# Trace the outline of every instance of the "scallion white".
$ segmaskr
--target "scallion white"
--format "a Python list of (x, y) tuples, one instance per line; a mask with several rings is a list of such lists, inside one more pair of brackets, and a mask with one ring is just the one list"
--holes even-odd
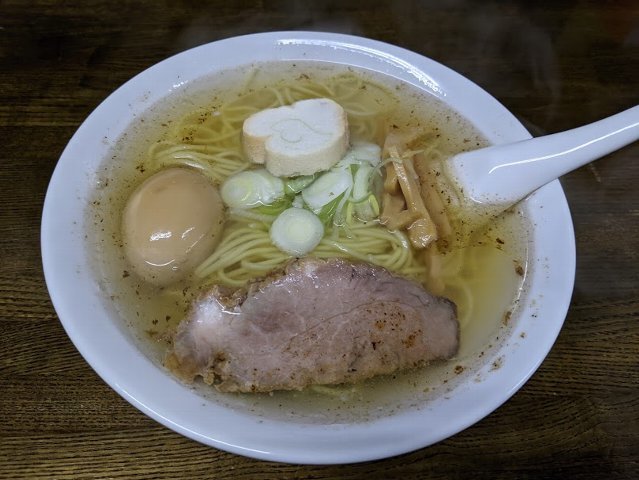
[(270, 231), (271, 242), (278, 248), (284, 252), (297, 257), (305, 255), (314, 249), (320, 242), (324, 234), (324, 227), (317, 215), (305, 209), (292, 207), (286, 210), (277, 217), (271, 226)]

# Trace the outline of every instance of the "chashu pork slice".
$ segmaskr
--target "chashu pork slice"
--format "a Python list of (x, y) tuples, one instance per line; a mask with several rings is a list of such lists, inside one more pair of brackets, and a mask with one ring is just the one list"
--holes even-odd
[(457, 353), (459, 341), (459, 330), (455, 305), (447, 299), (431, 295), (415, 282), (393, 275), (383, 268), (336, 259), (329, 260), (301, 259), (291, 263), (282, 271), (236, 292), (229, 296), (216, 286), (202, 295), (193, 305), (189, 314), (179, 325), (165, 363), (178, 377), (190, 383), (199, 375), (208, 383), (225, 392), (261, 392), (302, 389), (308, 386), (353, 382), (422, 365), (436, 359), (449, 359)]

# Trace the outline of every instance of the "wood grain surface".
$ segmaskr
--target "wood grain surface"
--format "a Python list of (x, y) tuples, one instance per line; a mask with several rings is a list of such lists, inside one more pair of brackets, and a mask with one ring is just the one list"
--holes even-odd
[(415, 1), (136, 1), (0, 1), (0, 478), (49, 478), (72, 479), (115, 478), (313, 479), (400, 478), (437, 479), (639, 479), (639, 145), (631, 146), (561, 179), (574, 217), (577, 247), (576, 283), (570, 311), (558, 341), (538, 371), (513, 398), (478, 424), (436, 445), (394, 458), (361, 464), (330, 466), (296, 466), (248, 459), (200, 445), (156, 424), (122, 399), (95, 374), (69, 341), (49, 300), (42, 273), (39, 235), (42, 206), (48, 182), (63, 148), (85, 117), (115, 88), (150, 65), (187, 48), (234, 35), (274, 30), (326, 30), (361, 35), (406, 47), (440, 61), (472, 79), (505, 104), (535, 135), (563, 130), (595, 120), (639, 103), (639, 5), (636, 0), (595, 2), (576, 1), (484, 2), (465, 0)]

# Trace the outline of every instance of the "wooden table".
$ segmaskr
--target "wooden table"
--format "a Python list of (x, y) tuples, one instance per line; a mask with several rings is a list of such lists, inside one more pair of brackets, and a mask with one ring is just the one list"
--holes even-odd
[(504, 103), (535, 135), (564, 130), (639, 104), (639, 6), (635, 0), (600, 2), (514, 2), (432, 1), (314, 1), (110, 2), (104, 1), (74, 2), (2, 0), (0, 10), (0, 478), (261, 478), (398, 478), (639, 479), (639, 143), (561, 179), (573, 214), (577, 245), (576, 283), (571, 308), (559, 339), (541, 368), (511, 400), (472, 428), (429, 448), (382, 461), (342, 466), (294, 466), (247, 459), (200, 445), (156, 424), (117, 395), (92, 370), (69, 341), (50, 303), (41, 268), (39, 235), (41, 212), (47, 184), (61, 151), (81, 122), (111, 91), (137, 73), (168, 56), (194, 46), (230, 36), (270, 30), (303, 29), (336, 31), (370, 37), (406, 47), (442, 62), (474, 80)]

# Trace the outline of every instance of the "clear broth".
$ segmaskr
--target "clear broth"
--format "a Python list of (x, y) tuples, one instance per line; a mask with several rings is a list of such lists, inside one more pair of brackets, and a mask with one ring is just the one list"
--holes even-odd
[[(333, 387), (313, 387), (300, 392), (275, 392), (271, 394), (223, 394), (206, 385), (196, 384), (193, 388), (210, 401), (265, 416), (323, 423), (362, 421), (408, 408), (420, 408), (428, 399), (444, 394), (460, 381), (474, 375), (490, 356), (488, 352), (501, 342), (516, 315), (527, 269), (528, 241), (526, 218), (521, 210), (513, 209), (504, 214), (485, 230), (476, 234), (468, 247), (449, 252), (442, 259), (449, 276), (459, 275), (465, 279), (465, 287), (446, 287), (443, 294), (458, 303), (461, 329), (461, 348), (455, 359), (391, 376), (381, 376), (359, 384)], [(102, 165), (90, 211), (90, 247), (95, 253), (97, 271), (107, 296), (143, 351), (161, 368), (169, 334), (186, 314), (198, 286), (186, 282), (171, 295), (139, 280), (130, 270), (124, 257), (120, 232), (121, 212), (130, 193), (150, 173), (141, 168), (151, 144), (166, 138), (169, 125), (193, 111), (210, 110), (246, 92), (298, 78), (303, 75), (318, 79), (338, 74), (348, 67), (334, 65), (295, 62), (286, 64), (255, 65), (188, 84), (137, 118), (122, 136), (115, 140), (111, 155)], [(372, 100), (393, 105), (393, 114), (386, 121), (402, 127), (416, 125), (430, 131), (439, 138), (441, 148), (449, 155), (486, 145), (486, 141), (472, 125), (433, 97), (396, 80), (368, 71), (354, 72), (385, 87), (392, 93)]]

